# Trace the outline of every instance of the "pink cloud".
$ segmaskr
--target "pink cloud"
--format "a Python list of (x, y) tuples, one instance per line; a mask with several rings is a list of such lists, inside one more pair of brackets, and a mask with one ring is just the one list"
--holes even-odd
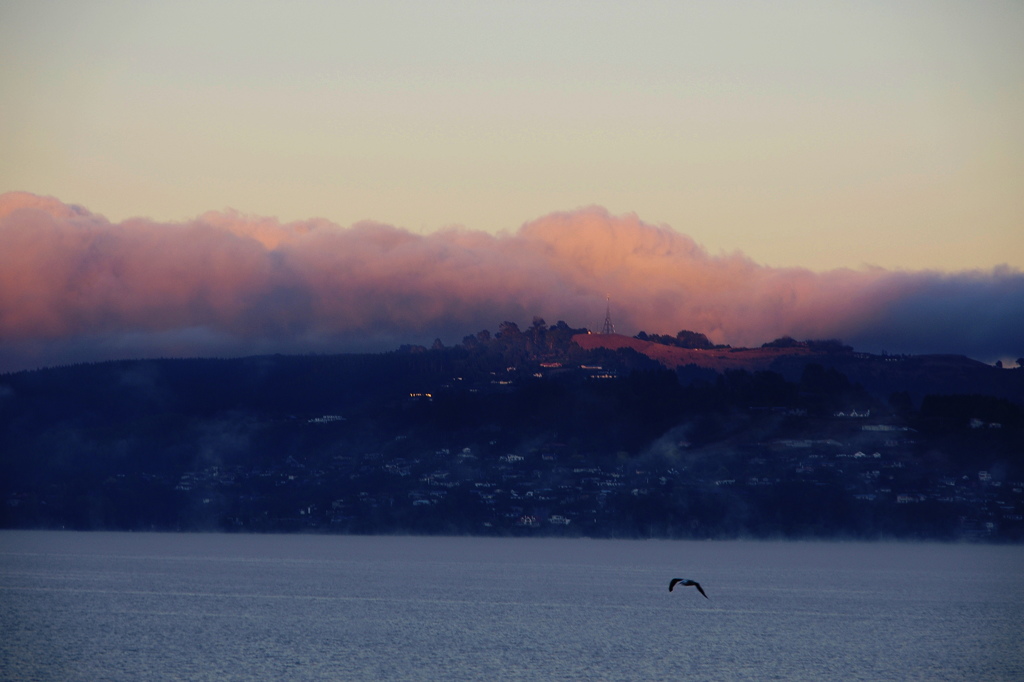
[(603, 318), (606, 294), (612, 297), (614, 319), (620, 331), (670, 333), (689, 328), (731, 345), (756, 345), (786, 334), (799, 338), (839, 338), (899, 352), (958, 352), (985, 359), (1024, 354), (1024, 275), (1013, 269), (961, 273), (780, 269), (761, 266), (739, 253), (712, 255), (689, 237), (631, 216), (614, 216), (596, 207), (552, 214), (527, 223), (513, 234), (494, 235), (466, 230), (445, 230), (424, 236), (371, 221), (344, 228), (321, 219), (289, 223), (231, 212), (210, 212), (188, 222), (163, 223), (137, 218), (115, 224), (80, 207), (25, 193), (0, 194), (0, 370), (135, 355), (190, 355), (390, 349), (401, 343), (425, 343), (438, 336), (449, 343), (505, 320), (528, 322), (533, 315), (596, 328)]

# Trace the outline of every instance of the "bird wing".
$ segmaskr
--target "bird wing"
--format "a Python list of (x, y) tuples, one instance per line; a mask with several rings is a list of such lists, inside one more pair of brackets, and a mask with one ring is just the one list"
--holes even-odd
[(679, 578), (675, 578), (670, 581), (669, 589), (670, 593), (674, 588), (677, 583), (682, 582), (682, 579)]
[(700, 593), (706, 598), (708, 598), (706, 594), (699, 583), (694, 582), (693, 584)]

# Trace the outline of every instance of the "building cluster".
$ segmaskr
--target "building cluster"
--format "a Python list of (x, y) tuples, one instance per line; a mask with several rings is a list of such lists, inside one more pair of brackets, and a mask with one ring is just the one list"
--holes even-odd
[[(683, 440), (658, 453), (612, 458), (591, 457), (559, 443), (541, 443), (513, 452), (501, 452), (491, 443), (419, 450), (414, 443), (402, 443), (402, 456), (368, 452), (335, 453), (330, 459), (307, 463), (292, 455), (269, 467), (213, 466), (187, 472), (172, 483), (176, 494), (192, 500), (193, 506), (216, 508), (225, 527), (270, 530), (316, 529), (359, 532), (404, 531), (417, 532), (631, 534), (646, 527), (655, 535), (743, 534), (797, 533), (825, 514), (837, 533), (869, 514), (876, 524), (860, 532), (870, 535), (913, 531), (913, 519), (926, 518), (942, 526), (938, 534), (966, 538), (995, 538), (1024, 529), (1024, 481), (1004, 480), (995, 472), (984, 470), (952, 475), (917, 457), (913, 432), (903, 428), (863, 422), (857, 429), (807, 438), (781, 438), (741, 444), (730, 451), (704, 451)], [(775, 529), (769, 516), (784, 506), (792, 517), (787, 526)], [(736, 520), (736, 509), (746, 509), (744, 518)]]

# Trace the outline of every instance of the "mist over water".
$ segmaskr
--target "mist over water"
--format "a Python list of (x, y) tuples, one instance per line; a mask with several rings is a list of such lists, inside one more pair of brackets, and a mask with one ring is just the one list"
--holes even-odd
[[(1024, 547), (920, 544), (621, 541), (454, 538), (0, 532), (0, 666), (6, 679), (515, 679), (906, 680), (1019, 679), (1024, 672)], [(666, 590), (671, 577), (697, 578), (711, 597), (705, 600), (691, 588)]]

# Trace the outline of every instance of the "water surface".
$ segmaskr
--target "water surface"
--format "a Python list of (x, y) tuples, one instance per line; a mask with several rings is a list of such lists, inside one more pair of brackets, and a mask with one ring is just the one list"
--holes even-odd
[[(1024, 674), (1024, 547), (883, 543), (715, 542), (250, 535), (32, 532), (0, 531), (0, 674), (5, 679), (46, 680), (456, 679), (931, 680), (1020, 680)], [(711, 599), (690, 588), (666, 589), (672, 576), (699, 579)]]

